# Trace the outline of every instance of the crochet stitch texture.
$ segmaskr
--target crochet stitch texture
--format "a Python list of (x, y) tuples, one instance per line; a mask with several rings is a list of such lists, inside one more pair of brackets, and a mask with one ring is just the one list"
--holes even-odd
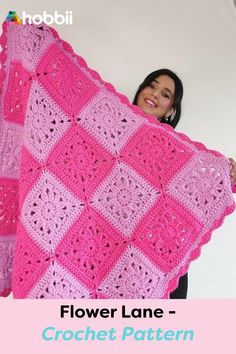
[(159, 123), (152, 117), (146, 115), (137, 107), (131, 105), (126, 97), (116, 92), (112, 85), (103, 81), (97, 73), (89, 68), (81, 57), (75, 54), (69, 44), (61, 40), (55, 30), (45, 25), (17, 25), (11, 22), (3, 24), (0, 80), (1, 84), (0, 113), (0, 294), (6, 295), (13, 289), (14, 298), (168, 298), (170, 292), (177, 286), (179, 277), (186, 272), (191, 261), (199, 256), (202, 245), (209, 241), (212, 231), (221, 225), (225, 217), (235, 209), (229, 176), (230, 162), (218, 152), (208, 150), (204, 145), (190, 140), (186, 135), (175, 132), (171, 127)]

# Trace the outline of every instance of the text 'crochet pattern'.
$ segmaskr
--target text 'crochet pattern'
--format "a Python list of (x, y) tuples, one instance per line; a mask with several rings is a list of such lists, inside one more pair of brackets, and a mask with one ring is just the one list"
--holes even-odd
[(81, 57), (75, 54), (69, 44), (61, 40), (55, 30), (45, 25), (19, 25), (9, 22), (3, 24), (0, 80), (1, 84), (0, 113), (0, 293), (6, 296), (12, 288), (14, 298), (168, 298), (170, 292), (176, 288), (180, 276), (186, 272), (191, 261), (198, 257), (202, 245), (209, 241), (212, 231), (221, 225), (225, 216), (235, 209), (231, 190), (229, 161), (217, 151), (212, 151), (145, 114), (137, 107), (131, 105), (126, 97), (116, 92), (112, 85), (103, 81), (97, 73), (89, 68)]

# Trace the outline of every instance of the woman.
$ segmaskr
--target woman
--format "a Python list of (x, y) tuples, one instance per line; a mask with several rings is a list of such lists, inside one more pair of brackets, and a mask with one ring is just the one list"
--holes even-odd
[[(175, 73), (167, 69), (161, 69), (151, 73), (147, 76), (139, 87), (134, 98), (133, 103), (142, 109), (145, 113), (155, 117), (162, 123), (170, 124), (174, 129), (179, 121), (181, 113), (181, 103), (183, 95), (183, 86), (181, 81)], [(170, 294), (170, 299), (183, 299), (187, 297), (188, 275), (186, 274), (180, 277), (179, 284), (176, 290)], [(231, 179), (233, 185), (236, 181), (236, 164), (233, 159), (230, 159), (232, 168), (231, 173)]]
[(176, 74), (171, 71), (167, 69), (162, 69), (155, 71), (148, 75), (143, 82), (139, 87), (136, 93), (134, 98), (133, 103), (138, 106), (146, 113), (152, 115), (157, 118), (160, 122), (168, 124), (175, 128), (180, 118), (181, 112), (181, 103), (183, 95), (183, 86), (181, 81)]

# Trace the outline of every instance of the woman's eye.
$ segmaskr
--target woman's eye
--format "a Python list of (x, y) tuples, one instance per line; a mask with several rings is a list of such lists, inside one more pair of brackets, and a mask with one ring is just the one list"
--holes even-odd
[(168, 94), (164, 93), (163, 96), (166, 98), (170, 99), (170, 96)]
[(154, 86), (151, 82), (149, 86), (151, 87), (149, 88), (152, 88), (153, 90)]

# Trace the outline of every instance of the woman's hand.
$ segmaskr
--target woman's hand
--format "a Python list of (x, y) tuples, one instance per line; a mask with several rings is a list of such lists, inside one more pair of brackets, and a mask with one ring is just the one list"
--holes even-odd
[(229, 158), (230, 163), (232, 168), (231, 169), (230, 175), (232, 184), (234, 185), (236, 182), (236, 162), (231, 158)]

